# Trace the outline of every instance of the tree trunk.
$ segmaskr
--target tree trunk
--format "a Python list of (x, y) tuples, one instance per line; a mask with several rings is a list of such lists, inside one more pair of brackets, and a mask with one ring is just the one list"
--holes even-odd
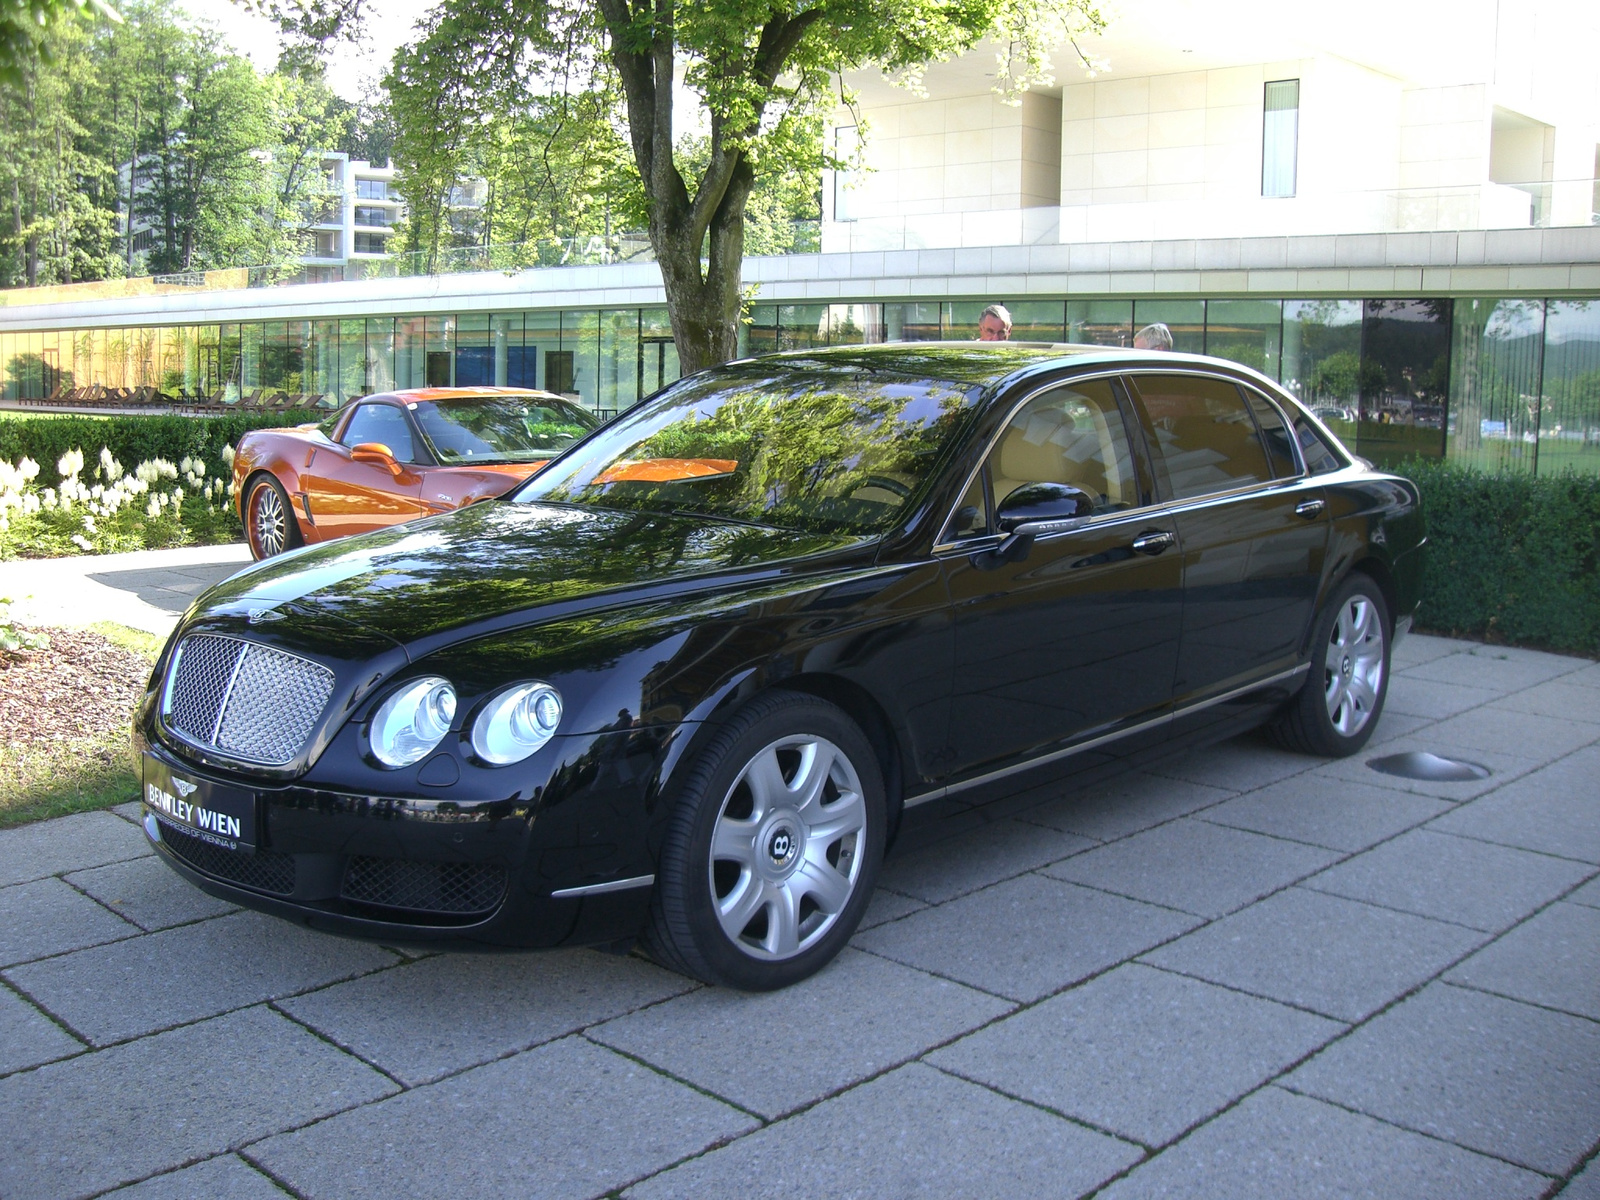
[(705, 264), (692, 228), (684, 228), (685, 222), (671, 223), (652, 219), (650, 233), (661, 269), (674, 339), (684, 375), (737, 357), (737, 341), (742, 294), (742, 267), (745, 205), (754, 182), (753, 169), (741, 161), (711, 222)]

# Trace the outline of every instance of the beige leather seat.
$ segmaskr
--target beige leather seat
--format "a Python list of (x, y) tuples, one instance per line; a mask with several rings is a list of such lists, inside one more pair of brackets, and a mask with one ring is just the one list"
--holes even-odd
[(997, 505), (1015, 489), (1028, 483), (1045, 482), (1068, 484), (1088, 492), (1099, 505), (1106, 502), (1107, 481), (1098, 439), (1093, 429), (1079, 429), (1071, 416), (1057, 408), (1043, 407), (1032, 412), (1002, 435), (994, 461), (993, 479), (994, 497)]

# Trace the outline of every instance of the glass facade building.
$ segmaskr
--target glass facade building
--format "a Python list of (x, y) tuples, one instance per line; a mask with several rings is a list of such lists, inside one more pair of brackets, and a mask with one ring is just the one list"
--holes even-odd
[[(1265, 373), (1305, 401), (1357, 452), (1377, 462), (1440, 454), (1496, 472), (1600, 474), (1600, 298), (1487, 297), (1405, 299), (1101, 298), (1018, 301), (1010, 305), (1017, 340), (1129, 346), (1137, 329), (1157, 321), (1171, 329), (1175, 349), (1224, 357)], [(278, 392), (315, 396), (327, 408), (371, 392), (431, 385), (503, 385), (533, 387), (571, 396), (605, 416), (627, 408), (680, 375), (665, 309), (634, 307), (420, 315), (0, 333), (0, 376), (7, 401), (28, 400), (86, 384), (200, 394), (233, 403)], [(755, 304), (741, 333), (741, 351), (753, 354), (830, 345), (974, 338), (985, 300)]]

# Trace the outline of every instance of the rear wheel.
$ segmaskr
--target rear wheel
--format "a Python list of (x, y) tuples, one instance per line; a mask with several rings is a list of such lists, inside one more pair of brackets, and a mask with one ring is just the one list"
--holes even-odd
[(1345, 757), (1358, 751), (1370, 738), (1381, 715), (1388, 681), (1391, 620), (1381, 591), (1370, 577), (1355, 572), (1343, 582), (1318, 618), (1312, 641), (1311, 671), (1301, 692), (1288, 704), (1269, 729), (1281, 744), (1296, 751), (1327, 757)]
[(837, 707), (805, 694), (777, 691), (757, 698), (732, 718), (698, 756), (679, 795), (664, 844), (645, 946), (664, 965), (708, 982), (748, 990), (770, 990), (800, 981), (831, 961), (854, 932), (873, 889), (884, 849), (885, 795), (875, 754), (858, 728)]
[(301, 544), (300, 532), (292, 511), (287, 493), (275, 478), (267, 474), (257, 474), (246, 484), (245, 521), (247, 540), (253, 557), (258, 560), (269, 558)]

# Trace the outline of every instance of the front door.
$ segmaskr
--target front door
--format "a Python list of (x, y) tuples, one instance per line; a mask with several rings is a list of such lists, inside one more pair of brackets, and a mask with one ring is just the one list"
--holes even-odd
[[(319, 446), (301, 474), (303, 493), (294, 500), (307, 508), (320, 540), (378, 529), (426, 514), (421, 498), (422, 476), (415, 463), (418, 448), (407, 416), (398, 406), (382, 402), (360, 403), (335, 444)], [(367, 443), (377, 443), (389, 447), (401, 469), (398, 475), (381, 463), (354, 461), (350, 448)]]
[[(1135, 725), (1163, 713), (1170, 701), (1182, 613), (1181, 560), (1174, 520), (1156, 505), (1137, 474), (1116, 389), (1108, 379), (1055, 386), (1027, 401), (1011, 418), (965, 498), (941, 549), (953, 608), (956, 672), (950, 719), (950, 755), (956, 778), (1002, 769), (1087, 738)], [(1098, 501), (1084, 526), (1037, 541), (1024, 561), (998, 564), (983, 553), (998, 541), (990, 513), (1012, 490), (1031, 482), (1056, 482), (1081, 487)]]

